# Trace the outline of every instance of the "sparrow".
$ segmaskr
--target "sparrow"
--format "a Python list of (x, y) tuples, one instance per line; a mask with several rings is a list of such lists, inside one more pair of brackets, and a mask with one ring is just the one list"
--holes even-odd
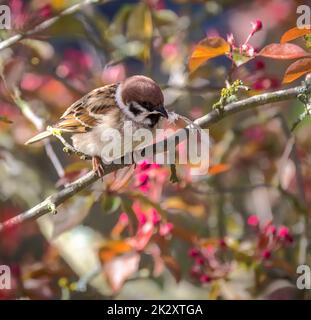
[[(153, 130), (159, 126), (161, 118), (168, 118), (168, 114), (164, 106), (164, 97), (162, 91), (157, 83), (148, 77), (140, 75), (136, 75), (128, 78), (122, 82), (108, 85), (92, 90), (70, 106), (63, 114), (60, 118), (59, 121), (50, 127), (70, 134), (73, 146), (77, 151), (82, 153), (91, 157), (93, 169), (101, 178), (104, 174), (101, 154), (106, 142), (100, 135), (108, 128), (116, 129), (122, 132), (124, 123), (130, 121), (135, 129), (145, 128)], [(24, 144), (28, 145), (51, 136), (53, 130), (47, 130), (42, 132), (30, 139)]]

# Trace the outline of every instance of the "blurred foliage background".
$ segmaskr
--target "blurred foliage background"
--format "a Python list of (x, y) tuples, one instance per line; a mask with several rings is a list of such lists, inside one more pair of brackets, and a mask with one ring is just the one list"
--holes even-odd
[[(28, 298), (33, 299), (146, 299), (256, 299), (301, 299), (310, 297), (310, 293), (296, 289), (296, 269), (299, 264), (310, 264), (310, 207), (311, 202), (310, 139), (309, 120), (305, 119), (294, 132), (295, 142), (291, 139), (290, 128), (304, 109), (301, 101), (291, 101), (265, 106), (228, 117), (211, 128), (210, 170), (199, 179), (193, 176), (191, 166), (178, 166), (179, 183), (169, 183), (169, 168), (142, 162), (122, 187), (118, 186), (111, 176), (76, 195), (58, 208), (58, 214), (42, 216), (38, 221), (28, 222), (0, 234), (0, 264), (10, 265), (12, 274), (12, 290), (0, 290), (0, 299)], [(226, 36), (232, 33), (237, 44), (242, 44), (250, 32), (252, 21), (261, 20), (263, 27), (249, 41), (257, 51), (269, 43), (279, 42), (281, 35), (296, 24), (296, 8), (301, 1), (288, 0), (218, 1), (152, 0), (138, 1), (92, 1), (75, 12), (60, 18), (50, 27), (25, 38), (0, 52), (0, 210), (0, 221), (4, 221), (35, 205), (56, 190), (86, 173), (90, 168), (90, 163), (64, 153), (59, 142), (52, 138), (49, 143), (25, 147), (24, 142), (60, 116), (70, 104), (93, 88), (120, 81), (131, 75), (142, 74), (152, 77), (163, 87), (167, 109), (195, 119), (211, 111), (230, 73), (231, 61), (223, 56), (210, 61), (191, 73), (187, 70), (188, 59), (195, 45), (206, 36)], [(12, 0), (1, 2), (10, 6), (12, 15), (12, 30), (0, 30), (2, 41), (17, 33), (23, 34), (69, 7), (84, 1), (44, 0)], [(282, 77), (290, 62), (255, 58), (239, 67), (231, 78), (241, 80), (252, 89), (247, 96), (282, 88)], [(303, 46), (301, 38), (296, 41)]]

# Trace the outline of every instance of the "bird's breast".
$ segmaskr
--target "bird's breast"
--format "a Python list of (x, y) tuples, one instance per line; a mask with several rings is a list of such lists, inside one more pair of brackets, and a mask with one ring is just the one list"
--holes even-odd
[(108, 123), (108, 121), (95, 127), (90, 132), (74, 134), (72, 138), (73, 145), (75, 149), (83, 153), (92, 157), (97, 156), (110, 161), (113, 159), (118, 159), (128, 152), (132, 152), (137, 147), (141, 148), (153, 142), (154, 135), (154, 130), (149, 130), (134, 122), (121, 119), (118, 123)]

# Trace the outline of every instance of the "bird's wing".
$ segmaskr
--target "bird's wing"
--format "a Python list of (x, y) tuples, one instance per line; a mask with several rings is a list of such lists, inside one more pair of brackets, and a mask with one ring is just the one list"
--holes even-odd
[(98, 124), (100, 123), (103, 116), (107, 114), (116, 107), (115, 96), (117, 84), (112, 84), (99, 88), (95, 89), (81, 98), (69, 107), (54, 126), (56, 128), (69, 132), (81, 133), (86, 132), (90, 130)]

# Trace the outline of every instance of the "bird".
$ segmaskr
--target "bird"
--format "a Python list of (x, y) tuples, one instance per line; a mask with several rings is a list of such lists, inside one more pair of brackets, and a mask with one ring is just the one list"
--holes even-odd
[[(103, 164), (101, 153), (106, 143), (101, 136), (105, 129), (110, 128), (119, 130), (122, 136), (123, 126), (125, 122), (130, 121), (135, 129), (145, 128), (153, 130), (159, 127), (162, 119), (164, 118), (168, 119), (168, 113), (164, 105), (164, 98), (163, 93), (160, 87), (155, 81), (148, 77), (141, 75), (134, 75), (121, 82), (110, 84), (94, 89), (72, 104), (68, 108), (54, 125), (50, 126), (50, 128), (70, 134), (73, 146), (77, 151), (82, 153), (91, 157), (93, 169), (101, 178), (104, 174)], [(53, 130), (47, 130), (42, 132), (25, 142), (26, 145), (32, 144), (53, 135)]]

